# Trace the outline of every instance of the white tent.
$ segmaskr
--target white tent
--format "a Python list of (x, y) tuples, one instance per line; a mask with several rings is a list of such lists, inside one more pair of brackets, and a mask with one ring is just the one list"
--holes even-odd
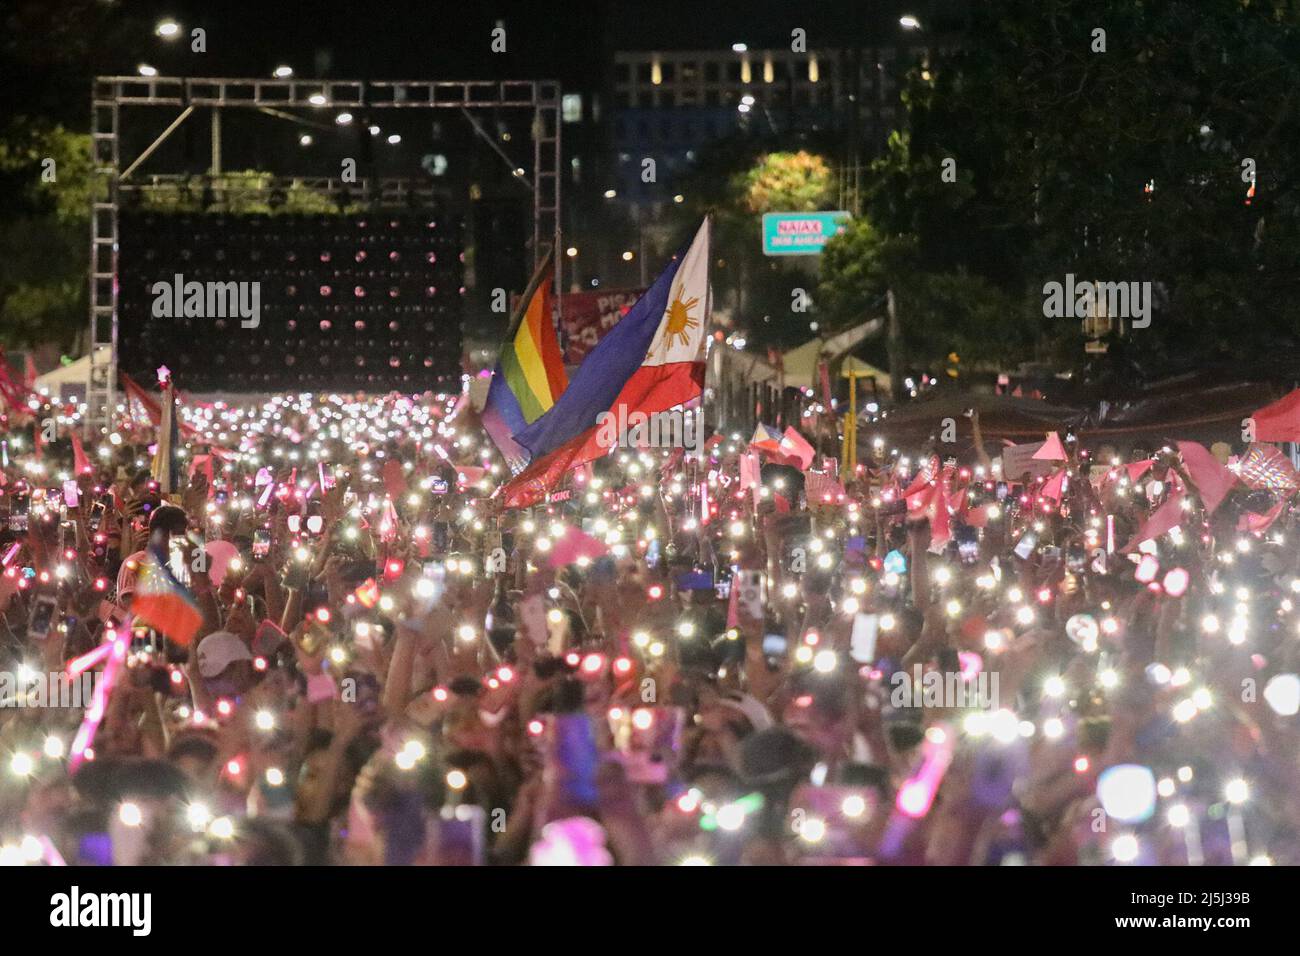
[[(39, 393), (58, 398), (75, 394), (84, 399), (89, 381), (91, 362), (90, 356), (86, 355), (68, 364), (59, 366), (36, 379), (35, 390)], [(110, 350), (110, 346), (100, 346), (99, 353), (101, 361), (107, 363)]]
[[(832, 363), (870, 336), (879, 332), (883, 325), (881, 319), (874, 319), (830, 338), (815, 338), (783, 354), (784, 381), (785, 387), (813, 388), (817, 387), (818, 363), (822, 360)], [(889, 389), (888, 374), (873, 369), (865, 363), (854, 359), (854, 366), (861, 378), (875, 373), (881, 388)]]

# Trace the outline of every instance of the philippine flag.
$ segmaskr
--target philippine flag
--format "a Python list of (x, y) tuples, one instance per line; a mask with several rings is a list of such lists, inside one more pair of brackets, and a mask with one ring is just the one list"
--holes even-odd
[(546, 413), (512, 437), (531, 454), (531, 465), (501, 489), (506, 507), (525, 507), (542, 500), (568, 470), (608, 454), (612, 449), (598, 440), (603, 412), (625, 421), (634, 413), (650, 415), (669, 410), (702, 395), (710, 308), (709, 271), (710, 219), (705, 219), (687, 250), (678, 256), (587, 357), (559, 399)]

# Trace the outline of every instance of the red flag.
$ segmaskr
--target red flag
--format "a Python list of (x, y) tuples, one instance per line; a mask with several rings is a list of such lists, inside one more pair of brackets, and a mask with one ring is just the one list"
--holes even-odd
[(823, 398), (823, 403), (828, 414), (834, 416), (833, 394), (829, 376), (828, 364), (824, 359), (818, 362), (818, 368), (819, 382), (822, 390)]
[(792, 427), (787, 427), (780, 441), (780, 450), (788, 458), (797, 460), (800, 470), (807, 470), (815, 459), (816, 453), (812, 445), (808, 443), (801, 434)]
[(382, 478), (386, 493), (393, 499), (400, 498), (407, 489), (407, 484), (402, 463), (396, 459), (390, 458), (385, 463), (382, 474)]
[(71, 434), (71, 439), (74, 456), (74, 471), (77, 475), (86, 474), (92, 472), (93, 468), (85, 452), (83, 444), (80, 436), (74, 429)]
[(1255, 440), (1275, 442), (1300, 442), (1300, 389), (1296, 389), (1277, 401), (1253, 413), (1252, 418), (1255, 425)]

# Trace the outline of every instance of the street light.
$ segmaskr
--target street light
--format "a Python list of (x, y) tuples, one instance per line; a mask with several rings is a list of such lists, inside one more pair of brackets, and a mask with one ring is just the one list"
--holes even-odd
[(153, 77), (158, 75), (158, 72), (156, 68), (147, 64), (142, 63), (137, 66), (137, 70), (140, 75), (146, 77)]
[(287, 78), (292, 77), (294, 72), (291, 66), (285, 65), (280, 65), (275, 68), (272, 75), (276, 78)]
[(342, 112), (336, 115), (335, 120), (336, 124), (341, 125), (349, 125), (353, 120), (353, 115), (349, 112)]
[(617, 194), (615, 189), (607, 189), (604, 193), (604, 197), (607, 199), (611, 199), (615, 198)]
[(391, 145), (398, 145), (401, 141), (401, 136), (395, 133), (391, 134), (387, 137), (387, 143)]
[(909, 30), (921, 29), (921, 23), (914, 15), (904, 15), (899, 18), (899, 23), (902, 28)]
[(160, 37), (166, 39), (171, 39), (177, 37), (180, 33), (180, 25), (174, 21), (169, 19), (158, 22), (155, 28), (155, 34)]
[(748, 51), (747, 44), (743, 43), (733, 43), (732, 47), (732, 51), (738, 53), (743, 53)]

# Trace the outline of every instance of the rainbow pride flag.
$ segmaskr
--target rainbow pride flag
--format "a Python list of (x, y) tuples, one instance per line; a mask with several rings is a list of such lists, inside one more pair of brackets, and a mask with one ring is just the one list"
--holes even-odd
[(513, 317), (494, 370), (482, 417), (485, 428), (515, 474), (529, 462), (530, 454), (511, 437), (539, 418), (553, 406), (568, 384), (551, 310), (551, 258), (549, 254), (542, 262), (521, 299), (519, 308)]
[(147, 548), (130, 609), (139, 623), (146, 624), (182, 646), (189, 646), (203, 623), (202, 614), (189, 591), (173, 576), (157, 544), (152, 542)]

